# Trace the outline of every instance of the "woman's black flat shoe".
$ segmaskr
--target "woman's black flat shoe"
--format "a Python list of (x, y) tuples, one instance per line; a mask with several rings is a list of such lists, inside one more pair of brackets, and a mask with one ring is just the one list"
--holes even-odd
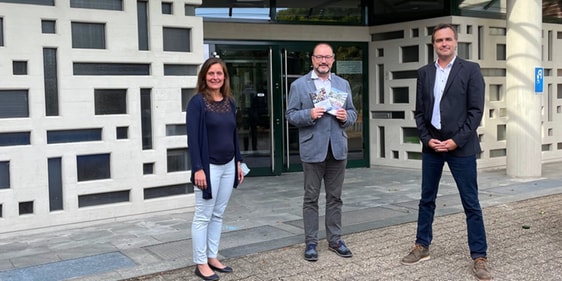
[(231, 267), (227, 266), (226, 266), (223, 268), (218, 268), (210, 264), (208, 264), (210, 268), (216, 271), (223, 273), (229, 273), (233, 272), (233, 269)]
[(208, 276), (204, 276), (199, 270), (197, 266), (196, 265), (195, 271), (195, 275), (201, 278), (206, 281), (218, 281), (220, 279), (218, 275), (216, 274), (215, 274)]

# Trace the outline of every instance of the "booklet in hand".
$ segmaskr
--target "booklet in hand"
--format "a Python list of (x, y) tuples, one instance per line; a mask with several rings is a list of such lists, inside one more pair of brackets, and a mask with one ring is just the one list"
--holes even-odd
[(328, 94), (324, 88), (319, 89), (315, 92), (310, 94), (315, 107), (324, 107), (329, 114), (336, 115), (337, 110), (344, 107), (347, 97), (348, 93), (342, 91), (336, 88), (332, 87), (330, 92)]

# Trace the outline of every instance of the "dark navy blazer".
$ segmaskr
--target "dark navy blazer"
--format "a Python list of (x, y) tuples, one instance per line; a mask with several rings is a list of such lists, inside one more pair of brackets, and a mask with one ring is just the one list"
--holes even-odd
[(441, 129), (437, 130), (431, 124), (434, 101), (434, 89), (436, 73), (435, 61), (418, 69), (415, 114), (415, 119), (424, 153), (436, 153), (433, 149), (429, 148), (428, 143), (431, 138), (442, 140), (451, 139), (457, 144), (458, 148), (448, 152), (454, 156), (460, 157), (474, 155), (481, 152), (477, 129), (481, 121), (483, 114), (485, 90), (485, 83), (478, 64), (456, 57), (448, 77), (440, 105), (441, 119)]

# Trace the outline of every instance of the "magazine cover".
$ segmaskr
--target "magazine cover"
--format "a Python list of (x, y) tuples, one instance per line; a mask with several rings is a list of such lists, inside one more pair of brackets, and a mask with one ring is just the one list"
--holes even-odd
[(348, 93), (342, 91), (336, 88), (332, 87), (328, 94), (324, 88), (319, 89), (315, 92), (310, 94), (315, 107), (324, 107), (329, 114), (335, 115), (337, 110), (344, 107), (347, 97)]

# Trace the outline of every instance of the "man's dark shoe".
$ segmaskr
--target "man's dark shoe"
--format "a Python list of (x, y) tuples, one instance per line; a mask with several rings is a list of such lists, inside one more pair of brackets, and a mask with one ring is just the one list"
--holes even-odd
[(308, 243), (310, 244), (307, 244), (304, 254), (304, 258), (305, 260), (313, 262), (318, 260), (318, 254), (316, 248), (316, 244), (312, 243)]
[(415, 244), (410, 253), (401, 260), (401, 263), (405, 265), (413, 265), (418, 263), (422, 261), (428, 260), (430, 259), (429, 250), (429, 249), (418, 244)]
[(340, 240), (336, 243), (330, 243), (329, 245), (329, 249), (334, 252), (338, 255), (342, 257), (348, 258), (352, 257), (352, 253), (348, 247), (347, 247), (343, 241)]
[(481, 257), (474, 259), (474, 263), (473, 270), (477, 278), (481, 281), (488, 280), (492, 280), (492, 275), (487, 265), (487, 259), (484, 257)]

